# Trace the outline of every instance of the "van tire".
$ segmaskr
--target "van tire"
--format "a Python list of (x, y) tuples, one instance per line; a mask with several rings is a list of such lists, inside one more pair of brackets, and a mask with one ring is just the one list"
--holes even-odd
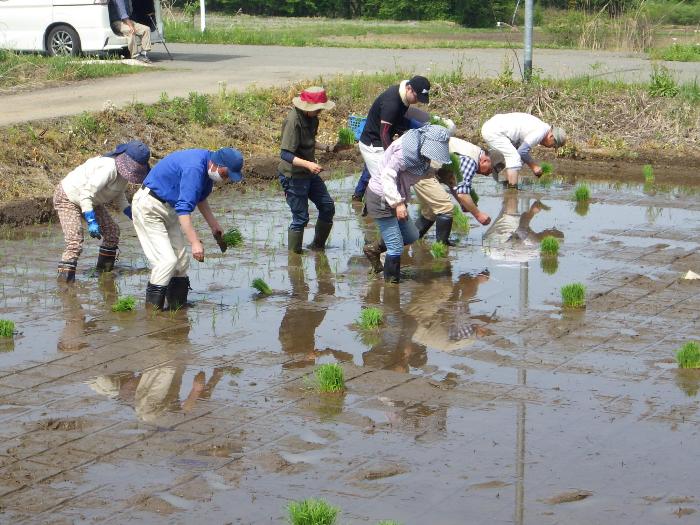
[(81, 48), (80, 38), (75, 30), (69, 26), (65, 25), (59, 25), (52, 28), (48, 34), (46, 44), (47, 51), (50, 56), (76, 56), (80, 54)]

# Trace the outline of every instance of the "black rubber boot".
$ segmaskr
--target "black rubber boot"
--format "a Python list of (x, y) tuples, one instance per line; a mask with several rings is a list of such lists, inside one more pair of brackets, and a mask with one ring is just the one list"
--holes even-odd
[(190, 288), (190, 283), (188, 275), (183, 277), (172, 277), (167, 287), (166, 297), (167, 301), (167, 309), (173, 311), (178, 310), (187, 305), (188, 292)]
[(299, 231), (290, 229), (288, 232), (288, 247), (289, 251), (296, 253), (302, 253), (303, 230)]
[(427, 219), (420, 215), (418, 219), (415, 221), (415, 225), (419, 232), (419, 238), (423, 238), (427, 231), (431, 228), (435, 221), (431, 221)]
[(167, 286), (157, 285), (151, 284), (150, 281), (147, 285), (146, 294), (146, 307), (155, 310), (163, 310), (167, 290)]
[(384, 266), (382, 265), (380, 257), (381, 253), (385, 252), (387, 248), (382, 239), (373, 243), (367, 244), (363, 247), (363, 252), (370, 262), (372, 269), (373, 273), (380, 273), (384, 270)]
[(400, 266), (401, 256), (395, 256), (387, 255), (385, 259), (384, 270), (384, 277), (385, 281), (393, 283), (399, 283), (400, 279)]
[(332, 227), (332, 223), (328, 223), (320, 220), (317, 220), (315, 227), (315, 233), (313, 241), (306, 248), (317, 251), (321, 251), (325, 249), (325, 244), (330, 234)]
[(438, 214), (436, 217), (436, 240), (443, 243), (448, 246), (455, 246), (455, 242), (450, 241), (450, 236), (452, 228), (453, 222), (453, 216), (446, 214)]
[(111, 247), (105, 246), (100, 246), (96, 266), (97, 272), (112, 272), (116, 259), (118, 251), (118, 246)]
[(58, 265), (58, 270), (57, 279), (58, 281), (70, 283), (75, 281), (75, 276), (77, 265), (77, 260), (72, 261), (61, 261)]

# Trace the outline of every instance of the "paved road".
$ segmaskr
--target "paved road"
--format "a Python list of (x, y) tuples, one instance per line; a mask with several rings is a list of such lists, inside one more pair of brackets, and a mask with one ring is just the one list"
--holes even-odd
[[(294, 80), (338, 73), (408, 70), (429, 75), (433, 71), (462, 68), (466, 74), (493, 76), (498, 74), (506, 57), (513, 57), (511, 50), (495, 49), (453, 50), (447, 49), (396, 50), (328, 48), (300, 48), (268, 46), (208, 45), (170, 44), (175, 61), (168, 61), (164, 52), (152, 53), (162, 71), (83, 82), (71, 85), (0, 97), (0, 125), (80, 113), (86, 110), (100, 110), (107, 99), (120, 106), (134, 101), (154, 103), (164, 91), (173, 96), (186, 96), (190, 91), (217, 92), (219, 81), (225, 81), (229, 89), (242, 89), (254, 84), (262, 86), (278, 85)], [(648, 79), (653, 64), (639, 54), (562, 50), (535, 50), (534, 62), (536, 68), (541, 68), (545, 76), (562, 77), (593, 73), (609, 78), (637, 81)], [(688, 81), (700, 76), (700, 63), (666, 63), (679, 80)]]

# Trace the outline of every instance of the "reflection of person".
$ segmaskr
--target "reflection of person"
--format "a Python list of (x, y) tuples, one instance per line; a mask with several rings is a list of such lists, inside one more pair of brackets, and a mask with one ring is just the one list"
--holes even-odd
[(539, 252), (539, 244), (542, 238), (548, 235), (563, 239), (563, 233), (556, 228), (548, 228), (536, 233), (531, 229), (530, 223), (537, 214), (544, 210), (550, 209), (537, 199), (523, 212), (519, 211), (519, 204), (518, 193), (508, 189), (504, 194), (503, 206), (500, 214), (486, 232), (483, 238), (483, 245), (489, 249), (492, 258), (500, 258), (516, 260), (521, 259), (530, 259), (536, 257)]
[(403, 133), (409, 126), (405, 116), (410, 106), (419, 102), (429, 104), (430, 81), (422, 76), (415, 76), (409, 80), (405, 80), (396, 85), (389, 87), (377, 97), (370, 108), (364, 128), (359, 140), (359, 148), (365, 164), (362, 174), (354, 191), (353, 200), (362, 200), (371, 177), (377, 175), (380, 167), (384, 152), (392, 142), (395, 135)]
[(453, 221), (453, 206), (450, 197), (443, 188), (441, 183), (447, 184), (463, 211), (470, 213), (483, 225), (489, 224), (491, 219), (488, 214), (480, 210), (474, 202), (470, 194), (472, 186), (472, 181), (475, 174), (490, 175), (492, 171), (499, 171), (503, 165), (503, 156), (499, 151), (487, 152), (475, 145), (452, 136), (449, 141), (449, 152), (456, 155), (459, 162), (460, 183), (451, 168), (445, 166), (438, 171), (438, 176), (419, 181), (413, 188), (419, 201), (421, 214), (415, 223), (421, 238), (425, 235), (432, 225), (436, 223), (436, 240), (448, 245), (454, 245), (450, 240)]
[(149, 423), (156, 423), (161, 415), (169, 411), (176, 411), (181, 410), (186, 413), (193, 409), (198, 399), (209, 399), (218, 383), (223, 376), (223, 369), (215, 367), (209, 380), (205, 382), (206, 376), (203, 371), (198, 372), (194, 378), (193, 383), (187, 398), (181, 402), (179, 398), (182, 379), (186, 369), (185, 365), (156, 367), (145, 370), (141, 373), (123, 372), (100, 376), (88, 382), (91, 389), (100, 394), (115, 399), (119, 399), (133, 406), (139, 420)]
[[(385, 280), (399, 282), (401, 256), (404, 245), (410, 245), (418, 239), (418, 232), (413, 222), (409, 220), (407, 208), (410, 198), (410, 188), (419, 181), (432, 176), (430, 172), (430, 160), (443, 165), (450, 162), (448, 146), (449, 133), (446, 128), (435, 125), (427, 125), (420, 128), (409, 130), (389, 146), (379, 166), (379, 171), (372, 175), (365, 198), (368, 215), (375, 220), (383, 240), (364, 246), (364, 252), (371, 264), (374, 271), (378, 273), (383, 270)], [(383, 268), (380, 259), (380, 253), (387, 252)]]
[(530, 153), (531, 149), (539, 144), (549, 148), (557, 148), (564, 145), (567, 137), (565, 131), (558, 127), (553, 127), (529, 113), (517, 113), (497, 114), (483, 124), (481, 131), (482, 136), (490, 148), (498, 150), (504, 155), (506, 172), (509, 186), (517, 186), (519, 173), (524, 163), (528, 165), (537, 177), (541, 176), (542, 168), (535, 162)]
[(127, 183), (141, 183), (148, 172), (149, 148), (141, 141), (132, 141), (118, 146), (113, 150), (99, 157), (93, 157), (69, 173), (56, 187), (53, 198), (53, 205), (58, 215), (64, 235), (65, 247), (58, 269), (58, 277), (60, 281), (70, 282), (74, 281), (78, 258), (82, 252), (84, 237), (81, 216), (86, 220), (90, 236), (102, 240), (96, 267), (98, 271), (111, 271), (116, 258), (120, 233), (119, 228), (106, 209), (106, 204), (115, 201), (128, 217), (131, 218), (131, 208), (125, 194)]
[(328, 191), (325, 183), (319, 175), (324, 168), (316, 163), (315, 150), (338, 151), (339, 145), (331, 146), (318, 143), (316, 137), (319, 126), (318, 116), (322, 110), (332, 110), (336, 104), (328, 99), (325, 90), (321, 87), (311, 87), (303, 90), (299, 96), (293, 98), (293, 107), (288, 113), (282, 129), (281, 151), (278, 177), (292, 214), (292, 221), (288, 230), (288, 250), (301, 254), (304, 229), (309, 220), (309, 199), (313, 202), (319, 214), (315, 227), (315, 234), (309, 249), (323, 250), (331, 230), (335, 211), (335, 204)]
[(112, 29), (117, 34), (127, 37), (127, 43), (131, 58), (147, 63), (151, 62), (146, 53), (151, 50), (150, 34), (151, 30), (148, 26), (134, 22), (131, 18), (132, 10), (132, 5), (131, 0), (110, 0), (109, 7), (108, 5)]
[(207, 200), (215, 182), (239, 182), (242, 178), (243, 157), (239, 151), (231, 148), (222, 148), (215, 152), (202, 149), (192, 149), (177, 151), (166, 156), (153, 168), (133, 198), (133, 212), (134, 226), (143, 250), (151, 265), (151, 273), (146, 292), (146, 305), (162, 311), (167, 296), (169, 309), (177, 309), (186, 304), (189, 287), (187, 272), (189, 264), (185, 246), (185, 236), (191, 245), (193, 259), (204, 261), (204, 249), (193, 226), (191, 214), (197, 206), (215, 236), (222, 235), (222, 229), (214, 215)]

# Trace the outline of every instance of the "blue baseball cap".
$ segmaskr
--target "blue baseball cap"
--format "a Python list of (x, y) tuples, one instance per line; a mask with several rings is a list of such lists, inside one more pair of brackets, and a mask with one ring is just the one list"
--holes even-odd
[(220, 166), (225, 166), (228, 170), (228, 177), (233, 182), (238, 182), (243, 179), (241, 171), (243, 166), (244, 161), (241, 152), (236, 149), (230, 148), (222, 148), (212, 153), (210, 157), (211, 161)]
[(137, 139), (129, 142), (117, 145), (115, 149), (110, 152), (104, 154), (105, 157), (115, 157), (123, 153), (125, 153), (136, 162), (143, 165), (148, 166), (150, 155), (150, 151), (147, 145)]

